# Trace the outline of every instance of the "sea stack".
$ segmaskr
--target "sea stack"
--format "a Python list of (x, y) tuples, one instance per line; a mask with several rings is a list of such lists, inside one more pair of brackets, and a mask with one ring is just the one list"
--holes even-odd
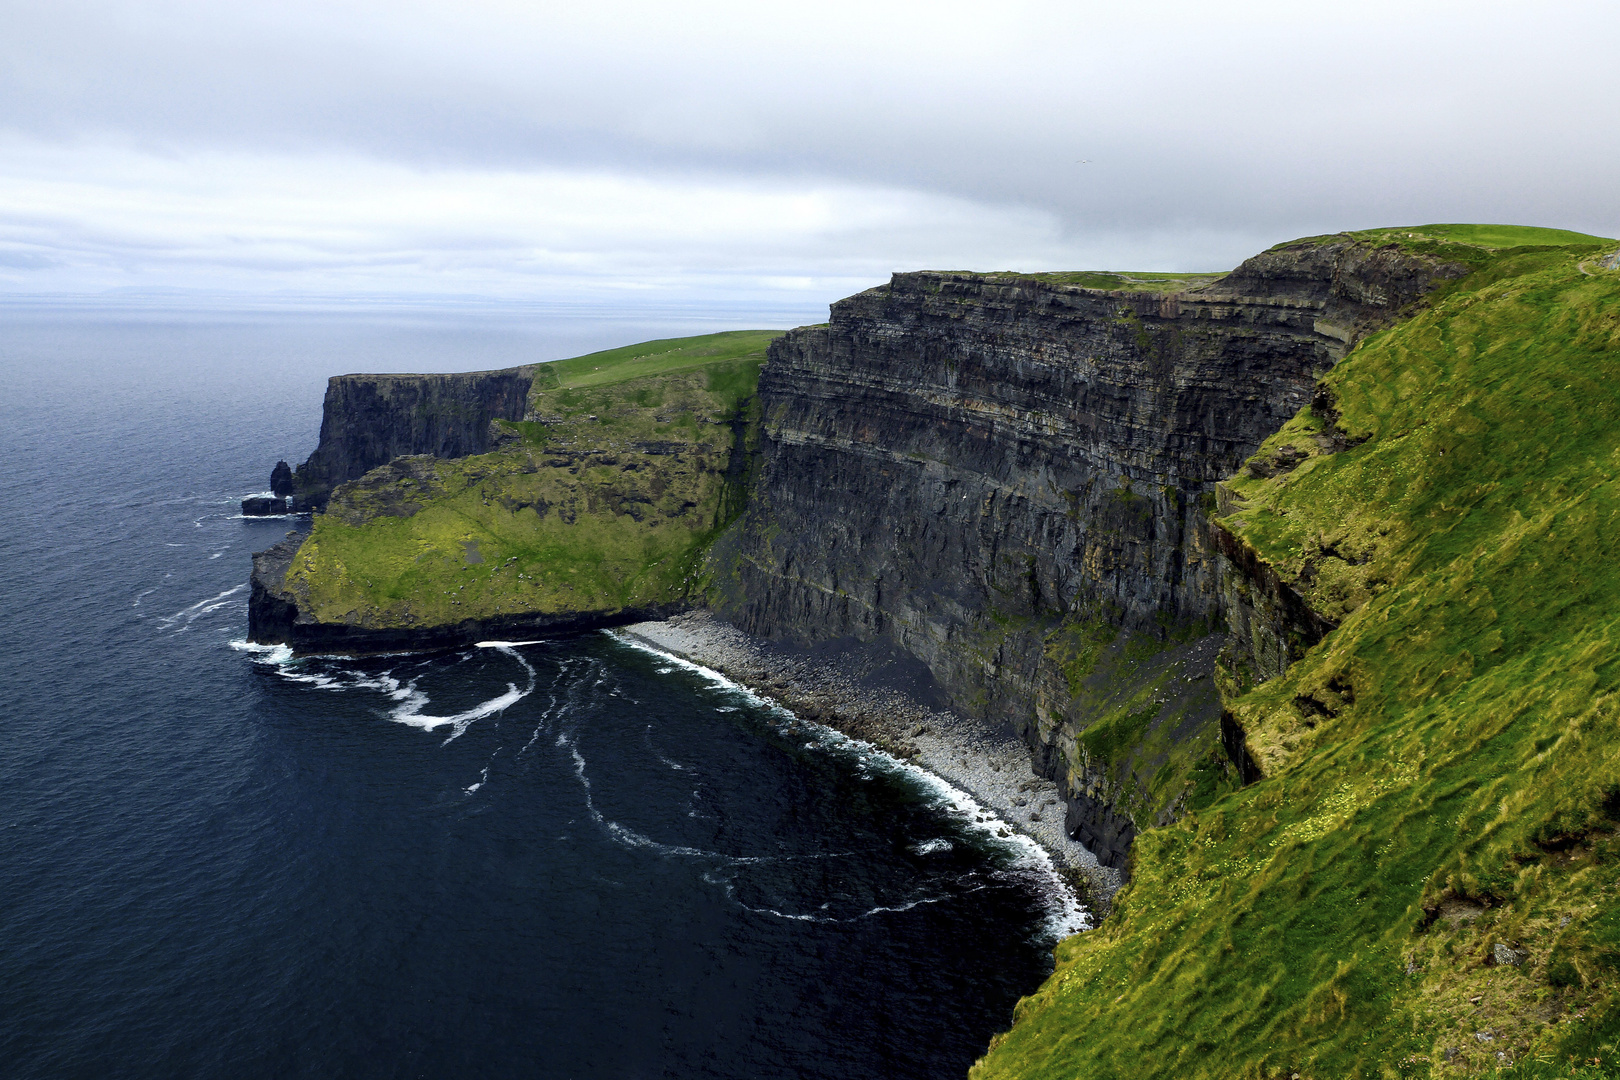
[(293, 496), (295, 492), (292, 469), (287, 461), (279, 460), (272, 471), (270, 479), (270, 487), (273, 495), (279, 498), (287, 498)]

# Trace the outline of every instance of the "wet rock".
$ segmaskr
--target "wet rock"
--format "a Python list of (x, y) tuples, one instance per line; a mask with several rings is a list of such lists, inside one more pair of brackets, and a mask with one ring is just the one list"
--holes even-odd
[(1494, 962), (1499, 965), (1518, 966), (1526, 960), (1528, 955), (1526, 951), (1514, 948), (1504, 943), (1498, 942), (1493, 947), (1492, 954)]
[(284, 498), (260, 497), (251, 497), (242, 501), (241, 506), (241, 513), (245, 516), (269, 516), (284, 515), (289, 512), (288, 500)]
[(293, 496), (296, 490), (290, 465), (284, 460), (279, 460), (273, 470), (270, 477), (270, 489), (275, 497), (286, 498)]

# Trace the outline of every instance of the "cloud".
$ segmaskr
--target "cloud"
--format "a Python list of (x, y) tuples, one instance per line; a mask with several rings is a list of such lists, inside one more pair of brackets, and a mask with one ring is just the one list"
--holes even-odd
[(39, 259), (35, 286), (217, 273), (320, 288), (521, 290), (584, 282), (653, 289), (767, 289), (794, 278), (829, 288), (908, 265), (1219, 267), (1289, 235), (1407, 221), (1486, 220), (1547, 224), (1613, 234), (1620, 89), (1601, 77), (1620, 43), (1620, 15), (1611, 3), (1176, 3), (606, 4), (290, 2), (271, 6), (66, 0), (50, 5), (0, 4), (9, 31), (0, 43), (0, 250)]
[(136, 283), (254, 289), (461, 293), (570, 299), (652, 290), (665, 297), (689, 298), (715, 289), (763, 297), (834, 297), (912, 265), (956, 265), (969, 252), (998, 266), (1060, 264), (1070, 251), (1051, 215), (1036, 209), (986, 206), (950, 196), (848, 183), (799, 183), (558, 168), (425, 168), (353, 155), (207, 151), (168, 156), (99, 144), (63, 146), (13, 138), (0, 144), (0, 280), (31, 288), (125, 286)]

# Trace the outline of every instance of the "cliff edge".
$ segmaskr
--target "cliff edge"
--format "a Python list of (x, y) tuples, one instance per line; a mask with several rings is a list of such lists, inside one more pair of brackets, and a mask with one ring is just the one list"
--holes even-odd
[(956, 709), (1012, 722), (1032, 747), (1039, 772), (1059, 780), (1068, 801), (1070, 830), (1111, 866), (1122, 867), (1138, 830), (1170, 820), (1201, 782), (1208, 795), (1229, 771), (1219, 738), (1220, 699), (1211, 676), (1225, 629), (1217, 571), (1224, 552), (1207, 527), (1215, 487), (1312, 398), (1317, 382), (1363, 334), (1391, 323), (1431, 288), (1469, 272), (1466, 265), (1429, 254), (1345, 237), (1279, 246), (1188, 292), (1100, 288), (1064, 283), (1064, 275), (896, 274), (889, 284), (833, 304), (829, 325), (797, 329), (774, 343), (759, 388), (764, 414), (761, 473), (744, 519), (714, 550), (716, 611), (762, 637), (809, 644), (841, 638), (887, 642), (925, 664)]

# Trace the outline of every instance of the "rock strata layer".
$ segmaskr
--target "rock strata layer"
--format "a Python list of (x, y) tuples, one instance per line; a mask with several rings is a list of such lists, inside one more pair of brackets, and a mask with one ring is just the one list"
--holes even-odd
[[(725, 492), (711, 518), (719, 530), (746, 496), (744, 516), (709, 547), (704, 601), (745, 632), (786, 646), (887, 651), (921, 672), (933, 705), (1013, 730), (1065, 799), (1065, 830), (1119, 869), (1138, 830), (1173, 820), (1197, 791), (1253, 773), (1234, 720), (1222, 718), (1215, 659), (1223, 644), (1247, 671), (1273, 675), (1330, 627), (1244, 545), (1209, 521), (1222, 481), (1313, 397), (1317, 380), (1365, 334), (1390, 323), (1437, 283), (1466, 273), (1466, 267), (1345, 237), (1284, 245), (1250, 259), (1226, 277), (1182, 292), (1086, 288), (1043, 276), (914, 272), (833, 305), (829, 325), (793, 330), (771, 344), (756, 404), (736, 408), (725, 462), (689, 469), (703, 484), (721, 475)], [(606, 391), (560, 390), (536, 406), (533, 367), (462, 375), (338, 377), (329, 383), (319, 447), (294, 475), (299, 509), (324, 506), (337, 485), (348, 484), (316, 526), (316, 540), (354, 552), (317, 574), (313, 540), (296, 567), (283, 544), (255, 559), (252, 637), (308, 650), (379, 651), (576, 630), (668, 616), (699, 598), (683, 569), (650, 601), (554, 604), (524, 599), (555, 560), (534, 531), (573, 512), (559, 494), (512, 496), (514, 480), (469, 473), (450, 486), (422, 481), (432, 461), (495, 452), (528, 457), (507, 471), (532, 488), (543, 471), (605, 488), (580, 504), (593, 527), (642, 517), (661, 482), (639, 459), (691, 412)], [(465, 585), (496, 591), (496, 573), (516, 583), (487, 597), (488, 618), (389, 609), (366, 591), (382, 568), (359, 533), (397, 519), (448, 551), (443, 589), (415, 594), (414, 605), (467, 609)], [(610, 421), (635, 435), (594, 466), (565, 454), (568, 431), (609, 431)], [(496, 566), (448, 542), (492, 544), (496, 532), (513, 540)], [(459, 509), (496, 531), (451, 536), (451, 487)], [(641, 476), (654, 487), (629, 501), (609, 495)], [(716, 390), (697, 374), (687, 395)]]
[(319, 445), (292, 477), (304, 508), (323, 508), (334, 488), (404, 455), (426, 454), (444, 459), (480, 454), (491, 446), (491, 421), (523, 419), (535, 370), (533, 365), (510, 369), (459, 374), (407, 375), (347, 375), (330, 378), (325, 396)]
[(1316, 381), (1365, 333), (1387, 323), (1437, 282), (1466, 272), (1461, 266), (1345, 240), (1289, 245), (1258, 255), (1215, 284), (1181, 294), (1095, 290), (1013, 275), (911, 273), (833, 305), (829, 325), (797, 329), (774, 343), (759, 387), (765, 418), (760, 479), (742, 523), (715, 548), (720, 612), (751, 634), (805, 644), (844, 636), (889, 642), (926, 665), (953, 708), (1013, 723), (1070, 801), (1070, 824), (1118, 867), (1136, 829), (1173, 817), (1200, 769), (1220, 764), (1219, 699), (1208, 679), (1215, 649), (1198, 648), (1172, 664), (1150, 660), (1224, 628), (1220, 575), (1258, 570), (1233, 558), (1206, 520), (1215, 485), (1311, 399)]

